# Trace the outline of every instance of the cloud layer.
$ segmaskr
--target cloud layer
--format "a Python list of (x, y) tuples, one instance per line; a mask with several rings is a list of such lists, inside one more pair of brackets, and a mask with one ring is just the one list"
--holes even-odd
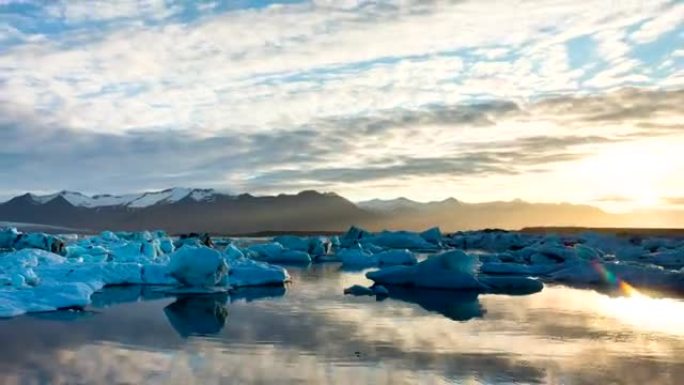
[[(353, 198), (406, 195), (419, 199), (435, 199), (453, 195), (472, 200), (525, 198), (540, 200), (590, 200), (610, 195), (626, 195), (619, 191), (582, 191), (572, 186), (587, 182), (576, 175), (583, 161), (620, 148), (682, 143), (683, 67), (684, 5), (674, 2), (597, 2), (555, 1), (528, 2), (420, 1), (170, 2), (56, 2), (48, 4), (21, 1), (0, 4), (4, 28), (0, 29), (0, 122), (2, 195), (27, 190), (49, 191), (66, 188), (95, 192), (123, 192), (183, 185), (225, 188), (233, 191), (276, 192), (313, 188), (338, 191)], [(567, 182), (563, 193), (529, 182), (543, 177)], [(684, 195), (684, 185), (667, 184), (666, 196)], [(680, 156), (668, 170), (675, 173), (684, 163)]]

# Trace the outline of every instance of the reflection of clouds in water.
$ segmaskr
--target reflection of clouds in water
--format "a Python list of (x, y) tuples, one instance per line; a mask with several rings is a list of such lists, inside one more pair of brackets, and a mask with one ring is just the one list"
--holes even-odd
[[(314, 355), (301, 355), (298, 350), (271, 346), (260, 346), (250, 352), (250, 356), (245, 356), (244, 352), (228, 350), (210, 341), (194, 340), (181, 350), (172, 353), (131, 349), (114, 345), (86, 345), (76, 350), (60, 352), (51, 364), (62, 369), (59, 373), (44, 379), (53, 384), (66, 384), (77, 383), (100, 384), (125, 383), (136, 384), (278, 384), (289, 380), (298, 384), (355, 384), (359, 383), (378, 384), (446, 384), (451, 382), (436, 373), (418, 372), (397, 366), (393, 363), (382, 364), (374, 368), (359, 369), (356, 356), (350, 355), (347, 362), (342, 365), (328, 361)], [(17, 377), (5, 383), (11, 385), (22, 383)]]
[[(10, 383), (11, 376), (23, 371), (22, 383), (98, 383), (128, 382), (133, 383), (355, 383), (472, 383), (532, 382), (578, 384), (614, 383), (631, 384), (657, 383), (674, 384), (684, 376), (684, 365), (679, 358), (684, 350), (684, 342), (679, 338), (662, 334), (646, 335), (632, 325), (626, 325), (589, 307), (597, 293), (549, 286), (541, 293), (526, 297), (482, 295), (473, 301), (457, 301), (456, 311), (449, 307), (449, 301), (425, 296), (398, 298), (376, 303), (373, 298), (342, 297), (341, 291), (347, 284), (363, 282), (363, 276), (340, 274), (331, 269), (293, 270), (297, 278), (284, 297), (246, 303), (260, 297), (278, 297), (283, 291), (249, 290), (231, 295), (230, 316), (218, 336), (181, 340), (162, 314), (162, 309), (171, 303), (169, 299), (111, 307), (93, 317), (70, 324), (22, 319), (23, 323), (10, 321), (11, 327), (0, 324), (0, 338), (10, 347), (0, 350), (0, 359), (10, 359), (0, 365), (1, 383)], [(462, 314), (461, 304), (474, 311), (473, 302), (488, 309), (481, 319), (457, 322), (435, 313)]]

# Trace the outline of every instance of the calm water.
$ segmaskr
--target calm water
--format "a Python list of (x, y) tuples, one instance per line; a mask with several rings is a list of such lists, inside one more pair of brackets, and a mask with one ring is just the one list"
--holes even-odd
[(286, 289), (247, 289), (229, 297), (220, 295), (185, 298), (165, 297), (151, 287), (112, 288), (97, 296), (91, 312), (47, 313), (0, 321), (0, 384), (290, 384), (504, 384), (521, 383), (578, 384), (681, 384), (684, 377), (684, 302), (679, 300), (611, 297), (591, 291), (548, 285), (543, 292), (531, 296), (461, 295), (444, 292), (394, 291), (395, 297), (379, 302), (372, 297), (342, 296), (343, 288), (355, 283), (368, 284), (362, 272), (341, 272), (336, 264), (289, 269), (295, 281)]

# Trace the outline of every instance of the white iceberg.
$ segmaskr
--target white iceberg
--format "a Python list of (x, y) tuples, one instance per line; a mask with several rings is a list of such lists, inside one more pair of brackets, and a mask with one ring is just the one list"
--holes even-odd
[(186, 245), (174, 252), (170, 257), (170, 261), (168, 267), (169, 275), (176, 279), (179, 283), (185, 286), (198, 287), (212, 287), (217, 285), (222, 281), (224, 276), (228, 274), (229, 268), (222, 254), (218, 251), (204, 246), (188, 246)]

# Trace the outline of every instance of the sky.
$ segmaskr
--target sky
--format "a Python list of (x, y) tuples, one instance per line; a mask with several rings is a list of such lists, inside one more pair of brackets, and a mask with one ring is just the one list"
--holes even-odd
[(180, 186), (266, 194), (312, 189), (336, 192), (355, 201), (404, 196), (421, 202), (451, 197), (470, 202), (522, 199), (527, 201), (588, 203), (612, 211), (684, 208), (684, 1), (635, 0), (385, 1), (338, 0), (294, 1), (0, 1), (0, 198), (26, 192), (47, 193), (65, 189), (91, 193), (126, 193)]

